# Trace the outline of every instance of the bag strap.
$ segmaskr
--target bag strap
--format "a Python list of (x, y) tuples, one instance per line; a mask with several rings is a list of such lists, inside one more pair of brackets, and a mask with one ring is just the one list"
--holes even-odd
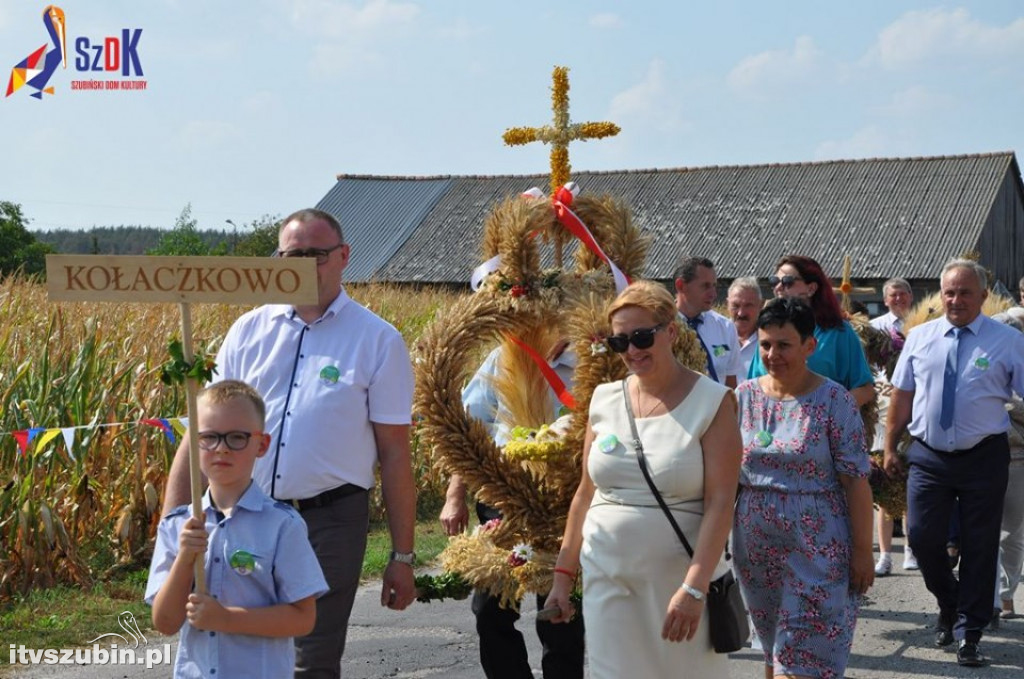
[(693, 550), (653, 481), (647, 468), (642, 443), (639, 436), (627, 388), (627, 377), (622, 382), (622, 389), (626, 410), (631, 428), (636, 455), (643, 476), (655, 498), (690, 557), (692, 560), (694, 554)]

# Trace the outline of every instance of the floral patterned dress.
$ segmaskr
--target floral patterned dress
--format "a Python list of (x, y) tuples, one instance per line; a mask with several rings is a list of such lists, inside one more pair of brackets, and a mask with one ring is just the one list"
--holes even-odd
[(855, 402), (846, 389), (828, 378), (812, 392), (794, 399), (778, 400), (766, 395), (755, 378), (737, 387), (744, 451), (733, 535), (736, 570), (744, 598), (765, 653), (765, 662), (781, 673), (829, 678), (842, 678), (852, 644), (860, 597), (849, 588), (851, 541), (848, 510), (839, 475), (863, 477), (870, 471), (863, 424)]

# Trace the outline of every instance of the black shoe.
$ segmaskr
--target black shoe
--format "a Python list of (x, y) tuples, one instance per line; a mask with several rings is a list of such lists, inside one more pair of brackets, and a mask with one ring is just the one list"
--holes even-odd
[(990, 658), (982, 654), (979, 650), (977, 642), (969, 642), (963, 639), (959, 644), (957, 652), (957, 661), (959, 665), (971, 667), (984, 667), (990, 664)]
[(952, 626), (945, 626), (940, 623), (940, 624), (936, 626), (935, 638), (934, 642), (936, 646), (941, 647), (947, 646), (953, 643), (954, 639), (952, 630)]

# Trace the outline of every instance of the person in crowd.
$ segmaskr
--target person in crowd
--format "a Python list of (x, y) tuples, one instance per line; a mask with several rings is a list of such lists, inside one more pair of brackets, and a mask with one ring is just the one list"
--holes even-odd
[(765, 655), (765, 677), (843, 677), (852, 645), (860, 598), (873, 583), (872, 552), (872, 497), (868, 481), (869, 463), (863, 423), (852, 395), (839, 384), (810, 370), (808, 363), (816, 348), (814, 312), (800, 297), (782, 297), (769, 302), (758, 316), (759, 356), (768, 373), (738, 386), (739, 414), (744, 451), (733, 532), (737, 576)]
[(727, 307), (730, 317), (737, 331), (741, 364), (740, 369), (740, 381), (745, 380), (757, 349), (757, 335), (756, 328), (757, 316), (762, 304), (761, 288), (755, 277), (742, 277), (734, 280), (730, 285), (727, 292)]
[[(870, 325), (876, 329), (889, 334), (895, 333), (902, 337), (904, 320), (913, 305), (913, 292), (909, 283), (903, 278), (895, 277), (886, 281), (883, 286), (883, 302), (889, 311), (870, 321)], [(894, 526), (894, 517), (890, 517), (884, 510), (877, 511), (877, 533), (879, 548), (879, 557), (874, 568), (877, 576), (886, 576), (892, 572), (892, 559), (891, 555)], [(871, 451), (880, 451), (884, 450), (885, 432), (884, 425), (891, 387), (884, 370), (879, 370), (875, 376), (878, 395), (878, 422)], [(918, 564), (909, 545), (904, 545), (903, 570), (918, 570)], [(909, 520), (905, 515), (903, 519), (904, 526)]]
[[(215, 380), (239, 379), (254, 386), (267, 403), (267, 430), (272, 437), (268, 454), (256, 461), (253, 479), (268, 496), (296, 507), (308, 526), (309, 538), (331, 590), (317, 601), (316, 625), (312, 633), (296, 640), (296, 675), (305, 678), (340, 677), (349, 617), (360, 580), (369, 522), (369, 489), (375, 485), (375, 468), (379, 465), (382, 492), (392, 544), (391, 558), (383, 574), (381, 605), (401, 611), (415, 599), (413, 548), (416, 498), (410, 455), (410, 432), (413, 377), (409, 355), (402, 336), (394, 327), (348, 297), (340, 282), (351, 253), (339, 223), (330, 213), (308, 208), (286, 217), (279, 231), (277, 256), (316, 258), (318, 302), (313, 305), (266, 304), (244, 314), (231, 326), (217, 355)], [(164, 503), (164, 511), (188, 501), (190, 493), (187, 436), (178, 449), (169, 474)]]
[[(1007, 406), (1011, 424), (1008, 434), (1010, 453), (1007, 490), (1004, 501), (999, 552), (999, 578), (998, 582), (999, 614), (1002, 619), (1018, 618), (1014, 605), (1014, 596), (1021, 579), (1024, 562), (1024, 400), (1017, 394)], [(992, 318), (1024, 332), (1024, 307), (1015, 307)]]
[(1019, 305), (1017, 306), (1024, 307), (1024, 277), (1022, 277), (1018, 283)]
[[(480, 663), (487, 679), (529, 679), (533, 676), (523, 635), (514, 626), (521, 616), (517, 607), (502, 607), (498, 598), (478, 589), (473, 595), (472, 608), (480, 641)], [(558, 625), (537, 618), (536, 631), (542, 646), (541, 666), (545, 679), (581, 679), (584, 675), (584, 626), (582, 616), (578, 615), (566, 625)], [(509, 416), (494, 385), (503, 368), (501, 358), (503, 347), (498, 347), (488, 355), (462, 393), (462, 400), (467, 412), (487, 426), (496, 444), (500, 446), (509, 440)], [(439, 520), (448, 536), (458, 535), (468, 527), (467, 487), (460, 476), (452, 474)], [(567, 388), (572, 388), (576, 357), (563, 339), (548, 354), (549, 364)], [(476, 502), (476, 513), (480, 524), (502, 517), (500, 511), (481, 502)], [(559, 415), (561, 408), (554, 390), (549, 390), (548, 396), (552, 423)], [(537, 595), (538, 608), (542, 608), (546, 595)]]
[[(1024, 394), (1024, 334), (981, 314), (987, 294), (987, 271), (973, 260), (953, 259), (942, 268), (940, 283), (944, 316), (914, 328), (908, 335), (892, 377), (893, 389), (888, 413), (884, 462), (887, 473), (900, 475), (903, 466), (896, 453), (900, 437), (906, 429), (914, 439), (908, 450), (908, 510), (912, 519), (907, 536), (919, 563), (927, 589), (935, 596), (939, 610), (935, 641), (940, 647), (958, 641), (957, 662), (965, 666), (985, 666), (991, 661), (978, 648), (983, 629), (992, 619), (1001, 519), (1008, 478), (1009, 450), (1007, 431), (1011, 423), (1006, 408), (1014, 393)], [(951, 572), (945, 546), (955, 501), (961, 528), (959, 580)]]
[[(605, 340), (609, 348), (620, 355), (630, 374), (625, 380), (599, 385), (593, 393), (584, 443), (581, 480), (570, 509), (547, 606), (559, 608), (555, 622), (567, 622), (574, 613), (570, 595), (581, 564), (590, 679), (685, 676), (718, 679), (728, 675), (727, 656), (714, 653), (708, 637), (705, 598), (711, 581), (723, 575), (729, 567), (723, 556), (731, 524), (741, 450), (734, 400), (728, 388), (681, 365), (671, 349), (680, 329), (672, 297), (660, 284), (638, 280), (621, 292), (606, 311), (612, 334)], [(691, 561), (644, 478), (633, 441), (626, 399), (633, 414), (651, 478), (693, 547), (694, 555)]]
[[(292, 675), (294, 665), (294, 637), (306, 634), (314, 627), (316, 612), (315, 599), (327, 591), (327, 584), (307, 537), (306, 525), (293, 507), (271, 500), (251, 480), (255, 461), (266, 454), (271, 438), (265, 431), (265, 405), (259, 394), (246, 383), (226, 380), (204, 389), (197, 398), (197, 423), (201, 467), (210, 484), (202, 500), (203, 518), (191, 517), (189, 504), (174, 509), (160, 521), (145, 597), (151, 605), (154, 628), (166, 635), (181, 633), (174, 669), (174, 677), (265, 677), (273, 679)], [(194, 585), (194, 561), (203, 558), (210, 591)]]
[(676, 306), (683, 319), (696, 333), (702, 347), (708, 358), (707, 374), (714, 380), (734, 389), (740, 378), (741, 362), (737, 330), (728, 318), (712, 310), (717, 297), (717, 281), (712, 260), (699, 257), (684, 257), (675, 271)]
[[(858, 336), (848, 322), (844, 320), (842, 310), (828, 278), (816, 260), (798, 255), (786, 255), (777, 262), (776, 273), (768, 279), (776, 297), (798, 297), (806, 300), (814, 312), (815, 324), (814, 333), (816, 349), (808, 361), (809, 369), (838, 383), (850, 391), (859, 407), (875, 398), (874, 379)], [(755, 355), (748, 374), (751, 379), (767, 373), (759, 353)]]

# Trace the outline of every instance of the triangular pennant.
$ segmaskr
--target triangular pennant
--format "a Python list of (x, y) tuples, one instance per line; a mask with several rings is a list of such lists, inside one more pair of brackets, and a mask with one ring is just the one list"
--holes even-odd
[(45, 430), (39, 439), (36, 445), (37, 450), (45, 446), (57, 436), (62, 431), (58, 428), (54, 428)]
[(179, 417), (177, 418), (173, 418), (169, 421), (173, 429), (178, 436), (184, 436), (187, 430), (187, 417), (183, 418)]
[(11, 432), (12, 436), (15, 438), (21, 454), (25, 454), (28, 442), (28, 430), (19, 430)]
[(73, 447), (76, 427), (67, 427), (61, 429), (65, 443), (68, 455), (73, 461), (75, 458), (73, 451)]
[(143, 422), (142, 423), (160, 428), (165, 434), (172, 444), (175, 440), (169, 423), (166, 419), (152, 418), (147, 418), (140, 421)]
[(45, 428), (40, 427), (28, 428), (27, 443), (31, 443), (39, 433), (45, 431)]

